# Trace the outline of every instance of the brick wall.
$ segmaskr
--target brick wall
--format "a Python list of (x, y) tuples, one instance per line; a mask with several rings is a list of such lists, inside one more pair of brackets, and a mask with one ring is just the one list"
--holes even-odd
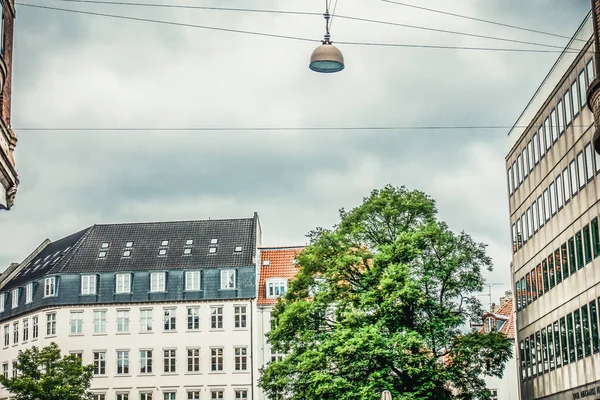
[(11, 123), (10, 119), (11, 113), (12, 74), (13, 39), (14, 23), (14, 6), (5, 2), (4, 23), (4, 53), (3, 57), (7, 68), (7, 75), (6, 79), (0, 100), (0, 115), (10, 128)]

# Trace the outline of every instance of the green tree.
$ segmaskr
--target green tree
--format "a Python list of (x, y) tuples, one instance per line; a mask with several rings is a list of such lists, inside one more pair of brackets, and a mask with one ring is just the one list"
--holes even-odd
[(372, 192), (362, 205), (350, 211), (340, 210), (340, 223), (330, 230), (319, 228), (309, 234), (310, 244), (299, 256), (300, 269), (287, 294), (275, 307), (268, 339), (273, 348), (288, 354), (283, 360), (269, 363), (261, 372), (260, 385), (271, 399), (312, 400), (327, 399), (346, 400), (379, 400), (382, 390), (390, 390), (395, 400), (487, 399), (490, 395), (484, 384), (484, 376), (502, 376), (506, 361), (511, 357), (512, 341), (499, 333), (463, 333), (468, 320), (480, 320), (483, 308), (475, 295), (483, 289), (482, 269), (492, 270), (492, 261), (486, 254), (486, 245), (475, 242), (467, 233), (453, 233), (445, 223), (437, 220), (435, 202), (422, 192), (387, 186)]
[(91, 395), (88, 391), (93, 375), (93, 365), (84, 366), (79, 358), (75, 355), (62, 356), (57, 343), (51, 343), (50, 345), (41, 349), (34, 347), (19, 352), (17, 363), (18, 376), (14, 378), (7, 378), (0, 374), (0, 382), (11, 394), (11, 398), (18, 400), (74, 400), (91, 399)]

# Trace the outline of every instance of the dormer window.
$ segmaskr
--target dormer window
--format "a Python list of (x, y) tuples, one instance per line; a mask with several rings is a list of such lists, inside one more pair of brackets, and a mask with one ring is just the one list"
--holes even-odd
[(44, 297), (48, 297), (55, 296), (56, 294), (56, 278), (54, 277), (49, 277), (44, 280)]
[(164, 272), (155, 272), (150, 274), (150, 291), (153, 292), (165, 292), (166, 273)]
[(117, 274), (116, 277), (116, 293), (130, 293), (131, 291), (131, 274)]
[(133, 242), (129, 241), (130, 242), (126, 242), (125, 247), (128, 248), (132, 248), (133, 246)]
[(11, 294), (12, 300), (12, 307), (13, 309), (18, 307), (19, 299), (19, 289), (17, 288), (15, 289), (13, 289)]
[(496, 331), (496, 319), (492, 317), (488, 317), (485, 319), (484, 330), (486, 333)]
[(26, 286), (26, 296), (25, 303), (28, 304), (32, 302), (33, 298), (33, 283), (28, 283)]
[(109, 246), (109, 242), (104, 242), (103, 244), (102, 242), (101, 248), (103, 249), (107, 249)]
[(242, 248), (243, 250), (242, 246), (236, 246), (235, 248), (235, 252), (242, 252)]
[(85, 275), (81, 277), (81, 295), (95, 295), (96, 293), (96, 279), (97, 279), (96, 275)]
[(221, 290), (234, 290), (236, 286), (235, 283), (236, 283), (235, 276), (235, 270), (222, 270), (221, 273)]
[(267, 298), (275, 298), (280, 296), (284, 294), (287, 290), (287, 279), (281, 278), (272, 278), (267, 280), (266, 287), (267, 291), (266, 294)]
[(169, 245), (169, 241), (168, 240), (164, 240), (161, 242), (161, 246), (167, 246)]

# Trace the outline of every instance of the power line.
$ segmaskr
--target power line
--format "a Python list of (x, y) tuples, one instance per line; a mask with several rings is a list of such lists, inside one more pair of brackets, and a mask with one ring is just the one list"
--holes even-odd
[[(550, 36), (567, 39), (571, 40), (571, 37), (553, 33), (544, 31), (536, 30), (528, 28), (508, 24), (464, 15), (430, 8), (423, 7), (396, 1), (390, 0), (381, 0), (384, 2), (390, 3), (402, 6), (426, 11), (471, 20), (504, 27)], [(578, 41), (587, 42), (586, 40), (580, 39), (574, 39)]]
[[(184, 27), (189, 27), (226, 32), (276, 38), (301, 41), (317, 43), (321, 40), (302, 37), (243, 30), (177, 22), (135, 17), (69, 9), (16, 2), (17, 5), (27, 7), (65, 12), (97, 16), (142, 22), (146, 22)], [(581, 51), (568, 49), (560, 50), (523, 49), (511, 48), (477, 47), (469, 46), (424, 45), (414, 44), (385, 43), (366, 42), (336, 41), (336, 44), (366, 46), (432, 49), (467, 50), (480, 51), (512, 52), (523, 53), (578, 53)]]
[[(323, 14), (312, 12), (288, 11), (258, 9), (238, 8), (226, 8), (202, 6), (177, 5), (171, 4), (135, 3), (131, 2), (115, 1), (83, 0), (55, 0), (64, 2), (103, 5), (111, 5), (162, 8), (192, 9), (235, 12), (268, 13), (290, 15), (301, 15), (320, 16)], [(336, 0), (331, 19), (331, 24), (335, 17), (343, 19), (393, 26), (402, 27), (412, 29), (463, 36), (506, 42), (552, 48), (563, 49), (563, 46), (559, 46), (535, 42), (504, 38), (499, 37), (447, 30), (400, 23), (335, 14), (337, 4)]]

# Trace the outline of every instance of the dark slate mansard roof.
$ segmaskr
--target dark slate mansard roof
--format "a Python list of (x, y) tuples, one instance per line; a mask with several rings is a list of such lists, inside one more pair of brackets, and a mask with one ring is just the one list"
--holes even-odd
[[(3, 292), (48, 275), (67, 273), (106, 273), (122, 271), (135, 271), (254, 266), (255, 262), (258, 218), (256, 214), (253, 218), (191, 221), (95, 225), (49, 244), (8, 282), (2, 287)], [(131, 250), (131, 255), (127, 257), (122, 256), (125, 250)], [(217, 247), (216, 253), (209, 253), (209, 247)], [(166, 255), (159, 255), (159, 249), (167, 249)], [(184, 254), (184, 248), (191, 248), (191, 254)], [(106, 251), (105, 258), (99, 258), (100, 251)], [(133, 242), (132, 248), (126, 248), (126, 242)], [(242, 252), (234, 252), (237, 246), (242, 246)], [(102, 243), (109, 243), (109, 248), (102, 248)], [(187, 240), (193, 240), (193, 245), (186, 245)], [(168, 246), (161, 246), (162, 241), (168, 241)], [(211, 239), (217, 239), (217, 244), (211, 244)]]

